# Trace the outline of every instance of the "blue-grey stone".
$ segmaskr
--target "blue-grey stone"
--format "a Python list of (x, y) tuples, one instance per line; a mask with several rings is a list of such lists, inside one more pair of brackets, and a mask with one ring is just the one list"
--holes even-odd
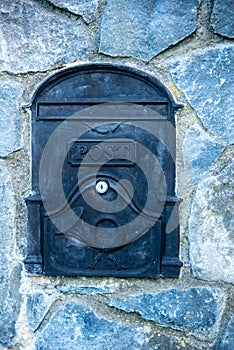
[(233, 247), (234, 239), (234, 218), (233, 214), (234, 210), (234, 197), (233, 193), (234, 183), (234, 160), (226, 165), (220, 165), (216, 170), (211, 172), (200, 182), (198, 186), (192, 202), (188, 224), (188, 235), (190, 246), (190, 261), (192, 269), (194, 275), (202, 279), (234, 283), (234, 251)]
[(224, 324), (223, 330), (220, 337), (212, 350), (221, 350), (219, 349), (226, 350), (233, 350), (234, 348), (234, 317), (233, 315), (225, 325)]
[(176, 44), (190, 35), (196, 31), (197, 27), (197, 11), (200, 4), (202, 0), (192, 0), (188, 1), (184, 0), (157, 0), (155, 4), (148, 30), (149, 41), (151, 45), (150, 58), (154, 57), (154, 56), (168, 48)]
[(148, 35), (147, 30), (149, 23), (150, 17), (153, 12), (154, 6), (154, 0), (135, 1), (131, 0), (126, 1), (124, 0), (117, 1), (113, 0), (108, 0), (102, 16), (100, 44), (99, 52), (114, 56), (131, 56), (145, 60), (149, 60), (151, 56), (150, 53), (150, 43), (148, 40)]
[(13, 82), (9, 80), (1, 80), (0, 83), (0, 157), (4, 157), (13, 152), (17, 150), (21, 147), (21, 118), (19, 114), (19, 107), (18, 100), (22, 93), (22, 87), (19, 83)]
[(16, 335), (16, 322), (20, 311), (21, 297), (19, 292), (21, 273), (21, 265), (12, 266), (10, 270), (8, 266), (4, 266), (8, 273), (8, 279), (5, 283), (1, 283), (0, 294), (1, 303), (0, 304), (0, 350), (1, 348), (1, 344), (6, 347), (11, 349), (15, 339)]
[(100, 48), (100, 52), (113, 56), (130, 56), (148, 61), (161, 52), (179, 42), (194, 32), (197, 27), (196, 19), (197, 15), (197, 9), (201, 0), (180, 1), (164, 0), (145, 0), (141, 1), (129, 0), (128, 1), (122, 0), (118, 1), (112, 0), (108, 0), (102, 16), (101, 33)]
[(91, 308), (81, 305), (74, 301), (71, 301), (61, 305), (59, 309), (51, 316), (47, 324), (39, 335), (36, 341), (36, 350), (78, 350), (86, 350), (90, 349), (101, 350), (119, 350), (154, 349), (147, 346), (147, 335), (145, 330), (139, 327), (126, 325), (118, 321), (110, 320), (97, 316)]
[(90, 23), (94, 21), (96, 19), (98, 7), (98, 0), (81, 0), (77, 1), (71, 0), (50, 0), (51, 3), (60, 8), (66, 9), (67, 10), (76, 15), (81, 15), (86, 22), (86, 23)]
[(30, 326), (33, 331), (36, 331), (37, 329), (40, 325), (49, 310), (51, 305), (53, 301), (53, 298), (45, 294), (39, 293), (33, 293), (35, 294), (30, 294), (27, 296), (26, 313), (27, 319)]
[(190, 173), (188, 175), (191, 182), (196, 182), (202, 179), (204, 175), (209, 169), (212, 163), (216, 161), (216, 160), (223, 151), (224, 147), (211, 138), (198, 124), (196, 124), (189, 128), (186, 134), (184, 141), (184, 161), (187, 168)]
[(15, 265), (14, 258), (15, 217), (16, 211), (16, 205), (14, 199), (13, 185), (11, 179), (11, 177), (3, 161), (0, 161), (0, 240), (0, 317), (0, 344), (11, 347), (16, 334), (15, 327), (16, 320), (19, 312), (20, 295), (19, 297), (20, 275), (21, 271), (20, 266)]
[[(1, 283), (7, 283), (11, 271), (7, 269), (13, 262), (14, 243), (15, 227), (16, 204), (14, 198), (14, 194), (12, 181), (11, 176), (4, 162), (5, 161), (0, 161), (0, 214), (0, 228), (1, 226), (0, 235), (0, 243), (1, 241), (0, 250), (1, 251), (0, 258), (0, 273)], [(3, 295), (0, 294), (0, 304), (5, 297), (3, 292)], [(1, 294), (1, 288), (0, 291)]]
[(60, 16), (58, 12), (44, 6), (39, 2), (28, 0), (0, 1), (0, 36), (1, 40), (0, 61), (0, 70), (4, 70), (16, 73), (20, 72), (35, 71), (42, 71), (78, 60), (85, 60), (93, 49), (92, 38), (92, 30), (80, 19), (72, 18), (66, 15)]
[(225, 37), (234, 38), (234, 5), (233, 0), (215, 0), (214, 3), (211, 19), (211, 24), (213, 28), (215, 33), (225, 36)]
[[(216, 171), (213, 175), (213, 181), (209, 182), (203, 181), (207, 184), (209, 183), (209, 190), (207, 192), (207, 203), (210, 209), (218, 216), (222, 215), (223, 220), (223, 224), (226, 229), (229, 233), (230, 240), (234, 243), (234, 215), (233, 217), (234, 209), (234, 195), (233, 191), (234, 187), (234, 159), (229, 164), (227, 161), (226, 165)], [(234, 254), (234, 249), (228, 252)], [(225, 207), (223, 204), (225, 201)], [(233, 274), (234, 276), (234, 269)]]
[(79, 286), (71, 285), (65, 284), (67, 285), (60, 285), (56, 286), (56, 290), (57, 289), (63, 293), (66, 294), (77, 294), (84, 295), (105, 294), (109, 294), (114, 292), (108, 287), (103, 288), (97, 287)]
[(189, 102), (193, 106), (205, 127), (214, 135), (228, 144), (234, 143), (234, 114), (233, 109), (234, 69), (233, 61), (234, 57), (234, 48), (230, 46), (219, 46), (221, 47), (198, 51), (188, 56), (182, 57), (168, 65), (175, 82), (178, 86), (185, 94)]
[(127, 312), (135, 312), (140, 314), (144, 319), (153, 321), (157, 323), (174, 329), (188, 331), (195, 334), (197, 332), (204, 336), (209, 335), (212, 333), (216, 323), (219, 312), (217, 302), (212, 292), (204, 288), (191, 288), (187, 290), (182, 290), (172, 289), (154, 294), (144, 294), (133, 296), (128, 296), (124, 298), (112, 298), (109, 303), (109, 305)]
[(15, 326), (16, 319), (15, 317), (18, 313), (19, 309), (17, 305), (11, 300), (7, 299), (1, 306), (0, 311), (0, 344), (4, 345), (5, 346), (11, 346), (16, 335)]

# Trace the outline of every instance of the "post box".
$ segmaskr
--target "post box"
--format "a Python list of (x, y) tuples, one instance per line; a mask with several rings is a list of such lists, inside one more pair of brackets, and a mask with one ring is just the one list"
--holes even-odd
[(39, 86), (33, 97), (31, 109), (32, 121), (32, 195), (26, 199), (28, 210), (28, 247), (25, 265), (28, 272), (35, 274), (75, 276), (103, 276), (155, 278), (160, 277), (178, 277), (182, 264), (179, 258), (179, 235), (178, 206), (180, 202), (175, 193), (175, 143), (176, 139), (175, 114), (182, 105), (176, 103), (168, 89), (152, 76), (132, 68), (107, 64), (88, 64), (65, 69), (51, 76)]

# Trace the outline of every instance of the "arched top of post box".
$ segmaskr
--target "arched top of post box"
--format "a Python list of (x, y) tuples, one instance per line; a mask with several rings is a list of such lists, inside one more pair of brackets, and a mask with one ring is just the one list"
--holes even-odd
[(34, 95), (32, 104), (36, 109), (36, 119), (43, 119), (43, 113), (49, 112), (46, 119), (50, 119), (60, 106), (76, 104), (84, 104), (91, 105), (103, 103), (134, 103), (149, 106), (156, 104), (168, 106), (167, 114), (173, 113), (179, 108), (183, 106), (176, 103), (171, 93), (160, 81), (146, 73), (136, 69), (119, 65), (105, 64), (100, 64), (96, 63), (76, 66), (64, 69), (52, 75), (41, 84)]

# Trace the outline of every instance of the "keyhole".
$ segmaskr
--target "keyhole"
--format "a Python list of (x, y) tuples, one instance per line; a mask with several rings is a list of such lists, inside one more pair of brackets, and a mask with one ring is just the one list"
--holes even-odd
[(96, 185), (96, 190), (99, 194), (103, 194), (107, 192), (108, 190), (108, 183), (105, 181), (101, 180), (97, 182)]

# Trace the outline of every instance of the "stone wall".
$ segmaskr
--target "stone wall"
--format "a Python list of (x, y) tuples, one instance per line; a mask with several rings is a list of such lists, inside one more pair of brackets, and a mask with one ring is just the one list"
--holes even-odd
[[(0, 254), (0, 349), (45, 350), (131, 349), (164, 350), (176, 349), (203, 350), (234, 349), (234, 216), (234, 200), (233, 196), (234, 174), (233, 152), (234, 118), (232, 105), (233, 79), (233, 66), (234, 8), (232, 0), (77, 0), (5, 0), (0, 2), (0, 35), (1, 39), (0, 58), (0, 197), (0, 235), (1, 239)], [(177, 153), (177, 194), (184, 199), (180, 209), (181, 225), (181, 258), (184, 264), (180, 278), (167, 280), (96, 278), (80, 278), (32, 276), (25, 273), (23, 262), (26, 252), (27, 235), (25, 198), (30, 192), (30, 110), (27, 106), (38, 86), (46, 77), (64, 67), (85, 62), (109, 62), (135, 67), (156, 77), (172, 92), (176, 100), (186, 106), (177, 113), (178, 148)]]

